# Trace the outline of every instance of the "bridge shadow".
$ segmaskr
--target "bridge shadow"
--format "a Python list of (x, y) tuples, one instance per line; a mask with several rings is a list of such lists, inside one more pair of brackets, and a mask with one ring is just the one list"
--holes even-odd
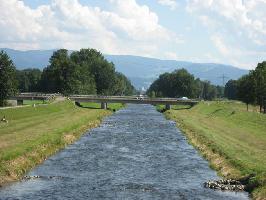
[(75, 102), (75, 105), (81, 108), (88, 109), (102, 109), (99, 107), (89, 106), (85, 106), (79, 103), (80, 102)]
[[(172, 107), (171, 110), (188, 110), (192, 108), (194, 106), (190, 106), (186, 107)], [(166, 112), (168, 110), (166, 108), (162, 108), (162, 109), (157, 110), (162, 113)]]
[[(99, 107), (89, 106), (85, 106), (79, 103), (80, 102), (75, 102), (75, 105), (81, 108), (88, 109), (103, 109)], [(108, 108), (108, 106), (106, 110), (110, 110), (110, 111), (114, 112), (118, 111), (116, 109)]]
[(192, 108), (194, 106), (190, 106), (190, 107), (176, 108), (170, 108), (173, 110), (187, 110)]

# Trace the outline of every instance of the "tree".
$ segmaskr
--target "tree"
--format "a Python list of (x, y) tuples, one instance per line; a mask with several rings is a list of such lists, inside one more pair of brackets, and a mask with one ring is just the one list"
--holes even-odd
[(41, 82), (41, 88), (46, 92), (59, 92), (66, 95), (73, 94), (92, 94), (96, 93), (96, 89), (95, 83), (93, 77), (87, 69), (82, 64), (80, 65), (72, 61), (69, 55), (67, 50), (62, 49), (55, 52), (50, 59), (50, 64), (43, 71)]
[(115, 94), (119, 95), (124, 94), (133, 94), (134, 89), (129, 80), (122, 74), (115, 71), (114, 64), (107, 61), (101, 53), (93, 49), (82, 49), (79, 51), (73, 51), (70, 55), (66, 49), (62, 49), (55, 52), (50, 59), (50, 63), (43, 71), (41, 82), (41, 87), (44, 92), (58, 92), (62, 93), (66, 95), (73, 94), (92, 94), (111, 95)]
[(194, 76), (189, 73), (184, 69), (179, 69), (181, 70), (176, 70), (171, 73), (165, 73), (160, 75), (158, 79), (153, 82), (147, 92), (150, 96), (152, 91), (154, 92), (157, 97), (163, 96), (164, 97), (180, 97), (185, 96), (191, 98), (197, 97), (196, 96), (199, 91), (195, 81)]
[(116, 75), (115, 79), (114, 90), (114, 95), (132, 95), (134, 92), (134, 88), (131, 83), (126, 76), (121, 73), (117, 72), (114, 74)]
[(256, 67), (255, 71), (252, 72), (253, 77), (254, 75), (255, 92), (256, 98), (256, 102), (260, 107), (260, 112), (262, 112), (262, 108), (265, 107), (266, 95), (266, 61), (265, 61), (261, 63), (258, 63), (257, 67)]
[(41, 76), (42, 72), (38, 69), (27, 69), (23, 70), (17, 70), (17, 71), (18, 88), (20, 92), (36, 92), (40, 91), (40, 84)]
[(211, 85), (210, 82), (206, 81), (202, 81), (199, 79), (195, 79), (193, 75), (189, 73), (184, 69), (178, 69), (180, 70), (176, 70), (171, 73), (165, 73), (160, 75), (159, 78), (154, 81), (151, 85), (147, 92), (148, 95), (151, 96), (155, 94), (156, 97), (181, 97), (185, 96), (191, 98), (202, 98), (207, 100), (211, 100), (217, 97), (217, 90), (220, 91), (220, 96), (222, 96), (223, 91), (223, 87)]
[(9, 97), (13, 95), (17, 92), (17, 86), (16, 73), (16, 69), (12, 61), (4, 51), (0, 51), (0, 106), (2, 106), (4, 105), (4, 101)]
[(231, 100), (236, 100), (237, 98), (237, 81), (235, 80), (230, 80), (226, 83), (225, 88), (225, 97), (226, 97)]
[(216, 98), (217, 93), (216, 88), (215, 86), (211, 85), (209, 81), (204, 81), (203, 83), (202, 98), (205, 100), (214, 100), (212, 99)]
[(255, 103), (255, 98), (256, 100), (255, 93), (255, 88), (254, 75), (253, 77), (250, 73), (249, 75), (245, 75), (240, 78), (237, 83), (237, 93), (238, 99), (246, 103), (247, 107), (247, 111), (248, 109), (248, 105), (252, 103)]
[(224, 93), (225, 87), (223, 86), (217, 85), (215, 86), (216, 88), (216, 94), (217, 98), (223, 98), (224, 97)]

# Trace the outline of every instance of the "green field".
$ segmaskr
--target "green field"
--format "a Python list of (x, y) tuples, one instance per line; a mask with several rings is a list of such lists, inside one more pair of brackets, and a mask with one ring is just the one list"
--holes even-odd
[[(71, 143), (80, 137), (87, 129), (95, 127), (100, 124), (102, 118), (112, 113), (110, 110), (94, 109), (91, 108), (97, 108), (97, 104), (90, 103), (86, 104), (87, 107), (82, 108), (74, 105), (74, 103), (69, 101), (65, 101), (57, 103), (51, 104), (44, 106), (28, 107), (0, 110), (0, 117), (5, 116), (10, 123), (0, 123), (0, 185), (20, 178), (27, 171), (60, 149)], [(122, 104), (111, 104), (109, 107), (116, 110), (121, 108)]]
[(41, 100), (24, 100), (23, 103), (23, 105), (32, 105), (36, 104), (34, 105), (44, 104), (48, 104), (51, 102), (49, 101), (43, 100), (45, 101)]
[[(256, 176), (249, 181), (249, 186), (254, 198), (266, 198), (266, 115), (251, 111), (247, 112), (245, 104), (234, 101), (221, 101), (219, 102), (202, 102), (192, 108), (179, 106), (165, 112), (166, 117), (177, 122), (177, 126), (182, 129), (192, 144), (199, 149), (202, 154), (209, 160), (212, 167), (218, 170), (220, 174), (226, 177), (238, 178), (252, 174)], [(256, 107), (253, 107), (249, 110), (256, 110)], [(162, 105), (157, 108), (162, 110)]]

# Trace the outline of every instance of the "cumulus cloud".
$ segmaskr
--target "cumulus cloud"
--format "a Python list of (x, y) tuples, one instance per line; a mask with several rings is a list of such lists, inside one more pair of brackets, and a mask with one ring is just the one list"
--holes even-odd
[(250, 68), (251, 64), (250, 60), (256, 62), (260, 62), (265, 58), (266, 50), (266, 40), (265, 42), (266, 34), (266, 0), (248, 0), (250, 1), (236, 0), (233, 1), (229, 0), (218, 1), (212, 0), (188, 0), (187, 6), (187, 10), (190, 14), (195, 15), (208, 30), (211, 35), (210, 39), (213, 44), (221, 55), (228, 61), (233, 64), (238, 64), (238, 66), (248, 67)]
[[(203, 13), (207, 13), (211, 16), (216, 15), (222, 17), (236, 26), (246, 32), (248, 37), (253, 40), (258, 42), (263, 40), (261, 39), (266, 37), (266, 0), (251, 0), (247, 1), (239, 0), (233, 0), (235, 1), (229, 0), (218, 1), (210, 0), (188, 0), (187, 10), (190, 12), (194, 12)], [(206, 20), (201, 21), (206, 24)], [(215, 17), (217, 21), (220, 18)]]
[(158, 3), (164, 6), (166, 6), (170, 7), (171, 10), (175, 10), (176, 9), (178, 5), (176, 1), (177, 0), (158, 0)]
[(168, 30), (160, 25), (157, 14), (151, 11), (148, 6), (140, 5), (134, 0), (108, 0), (114, 10), (103, 10), (99, 7), (87, 6), (83, 5), (77, 0), (52, 0), (50, 4), (46, 5), (42, 5), (34, 9), (27, 6), (22, 1), (16, 0), (0, 0), (0, 45), (3, 47), (9, 47), (19, 49), (34, 49), (63, 48), (76, 49), (87, 47), (96, 48), (106, 53), (121, 54), (129, 54), (158, 55), (161, 44), (166, 43), (171, 43), (171, 39), (178, 41), (179, 39), (176, 34)]
[(256, 63), (261, 62), (263, 58), (265, 58), (266, 57), (266, 53), (265, 51), (251, 50), (243, 48), (236, 47), (231, 45), (226, 42), (224, 38), (220, 35), (213, 35), (212, 34), (211, 39), (214, 45), (217, 49), (220, 54), (221, 52), (222, 57), (222, 61), (226, 63), (230, 63), (236, 66), (242, 67), (245, 68), (255, 68)]

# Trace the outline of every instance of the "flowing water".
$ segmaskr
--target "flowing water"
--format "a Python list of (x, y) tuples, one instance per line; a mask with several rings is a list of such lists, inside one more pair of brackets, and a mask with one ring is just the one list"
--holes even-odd
[(38, 175), (40, 178), (24, 180), (5, 187), (0, 190), (0, 199), (30, 199), (34, 200), (43, 199), (47, 200), (66, 199), (175, 199), (194, 199), (248, 199), (248, 194), (244, 192), (225, 192), (208, 189), (203, 187), (203, 183), (210, 179), (219, 179), (215, 172), (209, 168), (208, 164), (188, 142), (181, 132), (176, 127), (174, 122), (166, 120), (162, 114), (157, 112), (152, 105), (129, 105), (126, 109), (121, 110), (104, 120), (101, 126), (92, 130), (78, 141), (48, 159), (41, 165), (37, 167), (28, 174), (30, 176)]

